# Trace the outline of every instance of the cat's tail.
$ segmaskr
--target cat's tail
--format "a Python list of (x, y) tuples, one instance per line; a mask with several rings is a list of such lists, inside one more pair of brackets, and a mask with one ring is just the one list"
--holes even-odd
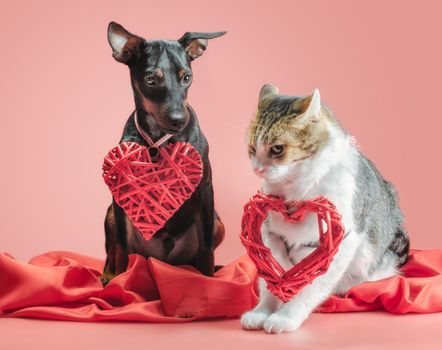
[(408, 258), (410, 244), (408, 235), (406, 231), (401, 226), (396, 233), (393, 239), (388, 248), (391, 251), (398, 257), (398, 267), (404, 265)]

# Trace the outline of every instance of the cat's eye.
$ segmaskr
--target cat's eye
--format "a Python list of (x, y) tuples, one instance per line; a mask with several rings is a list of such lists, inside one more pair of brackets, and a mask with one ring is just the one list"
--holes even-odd
[(274, 156), (278, 156), (282, 154), (284, 150), (284, 145), (278, 144), (274, 144), (270, 149), (270, 154)]
[(256, 154), (256, 150), (254, 146), (250, 145), (248, 151), (249, 155), (250, 155), (252, 156)]

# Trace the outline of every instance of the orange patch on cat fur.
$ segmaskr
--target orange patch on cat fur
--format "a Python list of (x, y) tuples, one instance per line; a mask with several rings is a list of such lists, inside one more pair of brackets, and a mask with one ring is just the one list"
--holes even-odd
[(308, 96), (304, 98), (293, 98), (292, 107), (294, 113), (287, 115), (280, 115), (277, 110), (269, 110), (269, 107), (278, 95), (267, 94), (264, 98), (260, 99), (259, 104), (258, 111), (248, 130), (248, 135), (249, 149), (255, 146), (256, 142), (259, 140), (264, 143), (267, 149), (276, 144), (280, 144), (285, 146), (285, 150), (281, 156), (275, 158), (275, 162), (282, 164), (287, 164), (310, 157), (323, 147), (329, 139), (329, 135), (326, 121), (329, 120), (336, 122), (330, 110), (324, 106), (321, 109), (320, 113), (314, 118), (305, 123), (300, 123), (299, 120), (302, 115), (307, 109), (311, 102), (312, 96)]
[(318, 119), (301, 126), (297, 125), (296, 118), (286, 121), (276, 123), (268, 132), (268, 141), (270, 146), (276, 144), (281, 144), (285, 145), (285, 150), (281, 157), (277, 159), (277, 162), (283, 164), (288, 164), (311, 157), (313, 155), (326, 144), (329, 138), (329, 134), (325, 122), (320, 116)]

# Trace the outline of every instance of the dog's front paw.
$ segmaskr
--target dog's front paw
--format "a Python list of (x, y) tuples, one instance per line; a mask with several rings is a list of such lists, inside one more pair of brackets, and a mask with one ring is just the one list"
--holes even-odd
[(253, 310), (243, 314), (241, 318), (241, 323), (243, 328), (249, 330), (253, 330), (262, 329), (265, 321), (269, 317), (269, 313), (268, 313), (261, 311), (257, 311)]
[(268, 317), (264, 323), (263, 327), (266, 333), (272, 333), (279, 334), (283, 332), (290, 332), (296, 330), (302, 324), (303, 320), (295, 317), (290, 318), (277, 313), (274, 313)]

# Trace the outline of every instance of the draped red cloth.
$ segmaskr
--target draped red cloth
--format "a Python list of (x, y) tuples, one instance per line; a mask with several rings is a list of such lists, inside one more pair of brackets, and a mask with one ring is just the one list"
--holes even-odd
[[(257, 303), (256, 287), (256, 269), (246, 255), (219, 270), (212, 278), (206, 277), (189, 267), (175, 267), (154, 259), (147, 260), (138, 255), (131, 255), (128, 270), (114, 279), (103, 289), (98, 278), (103, 266), (103, 261), (69, 252), (52, 252), (35, 257), (28, 263), (22, 263), (5, 253), (0, 253), (0, 315), (4, 317), (29, 317), (49, 319), (84, 321), (108, 321), (181, 322), (220, 317), (236, 317), (253, 307)], [(413, 250), (407, 263), (402, 269), (403, 275), (375, 282), (364, 283), (353, 288), (343, 297), (333, 296), (319, 308), (318, 312), (341, 312), (377, 310), (382, 309), (394, 313), (429, 313), (442, 311), (442, 250)]]

